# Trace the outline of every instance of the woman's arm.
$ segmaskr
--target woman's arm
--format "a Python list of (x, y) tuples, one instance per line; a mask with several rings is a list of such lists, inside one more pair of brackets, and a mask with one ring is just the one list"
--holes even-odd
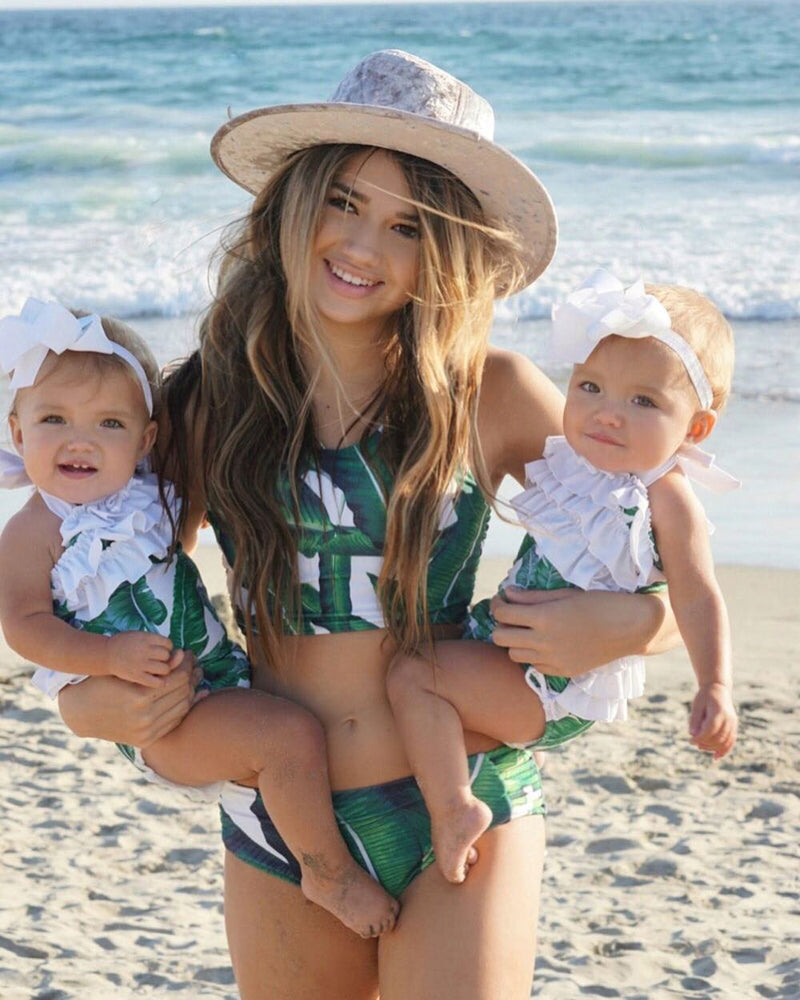
[(508, 587), (504, 597), (494, 597), (491, 611), (500, 625), (493, 633), (494, 643), (508, 648), (510, 658), (521, 663), (535, 663), (542, 672), (563, 676), (577, 676), (614, 659), (629, 655), (650, 655), (672, 648), (680, 638), (666, 593), (632, 594), (567, 589), (552, 591), (526, 591)]
[(481, 448), (495, 489), (499, 487), (505, 476), (512, 476), (518, 483), (524, 484), (524, 464), (542, 457), (546, 437), (562, 432), (563, 396), (555, 386), (532, 362), (514, 352), (492, 349), (487, 359), (481, 386), (478, 422)]
[(164, 480), (174, 483), (181, 502), (180, 542), (184, 551), (190, 555), (196, 547), (199, 529), (205, 525), (207, 504), (203, 476), (203, 462), (198, 459), (204, 454), (206, 421), (199, 399), (200, 364), (196, 351), (167, 376), (164, 406), (159, 413), (155, 460)]
[[(623, 594), (570, 590), (535, 592), (509, 591), (506, 601), (496, 598), (492, 609), (501, 627), (495, 631), (495, 642), (508, 648), (514, 660), (549, 665), (552, 672), (567, 676), (581, 673), (624, 655), (659, 653), (675, 646), (680, 639), (667, 594)], [(560, 433), (564, 399), (552, 383), (528, 360), (511, 352), (491, 351), (484, 373), (479, 420), (482, 449), (495, 485), (507, 474), (523, 484), (525, 464), (542, 457), (546, 437)]]

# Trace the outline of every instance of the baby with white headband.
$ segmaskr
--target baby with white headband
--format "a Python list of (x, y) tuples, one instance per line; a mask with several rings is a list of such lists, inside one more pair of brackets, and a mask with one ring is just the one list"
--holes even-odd
[[(547, 439), (542, 459), (526, 465), (526, 489), (510, 502), (528, 534), (500, 589), (551, 590), (568, 587), (614, 591), (647, 591), (669, 582), (670, 600), (698, 682), (689, 723), (691, 743), (718, 759), (730, 751), (736, 739), (737, 719), (732, 699), (729, 626), (724, 601), (715, 577), (706, 518), (689, 482), (694, 480), (719, 493), (738, 487), (739, 483), (696, 446), (709, 435), (730, 391), (733, 367), (733, 337), (728, 323), (708, 299), (690, 289), (674, 286), (624, 285), (602, 269), (552, 311), (554, 356), (574, 364), (564, 409), (564, 435)], [(643, 694), (645, 677), (643, 657), (625, 657), (575, 676), (555, 676), (545, 663), (518, 663), (524, 652), (492, 645), (495, 623), (488, 600), (474, 606), (464, 637), (480, 642), (436, 642), (434, 664), (421, 657), (398, 658), (389, 679), (389, 696), (432, 819), (433, 841), (439, 866), (450, 881), (462, 881), (474, 856), (473, 844), (490, 822), (489, 808), (471, 794), (462, 730), (478, 731), (506, 743), (547, 750), (577, 736), (598, 721), (613, 722), (627, 718), (627, 700)]]
[(249, 687), (250, 666), (244, 652), (226, 636), (192, 561), (179, 549), (172, 555), (172, 528), (179, 510), (168, 483), (160, 494), (157, 476), (149, 472), (148, 457), (156, 439), (160, 378), (153, 354), (133, 330), (116, 320), (74, 314), (59, 305), (29, 299), (20, 315), (0, 319), (0, 368), (13, 374), (9, 427), (18, 455), (0, 451), (0, 487), (35, 486), (34, 492), (0, 535), (0, 619), (7, 642), (21, 656), (39, 665), (33, 682), (53, 698), (67, 685), (98, 676), (116, 677), (148, 687), (157, 687), (190, 649), (204, 675), (195, 704), (175, 728), (145, 748), (119, 747), (154, 782), (196, 790), (197, 796), (213, 802), (225, 779), (259, 787), (280, 833), (301, 863), (303, 892), (364, 938), (392, 928), (399, 906), (353, 859), (341, 837), (333, 812), (322, 726), (298, 705)]

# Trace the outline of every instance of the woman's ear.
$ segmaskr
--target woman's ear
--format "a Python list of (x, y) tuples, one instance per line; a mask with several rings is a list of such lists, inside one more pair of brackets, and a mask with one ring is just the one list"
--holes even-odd
[(704, 409), (694, 414), (690, 421), (686, 437), (687, 443), (697, 445), (708, 437), (716, 424), (717, 416), (716, 411), (709, 409)]

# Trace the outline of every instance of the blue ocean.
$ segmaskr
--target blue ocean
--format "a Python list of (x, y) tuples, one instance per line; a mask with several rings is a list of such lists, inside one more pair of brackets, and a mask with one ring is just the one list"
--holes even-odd
[[(688, 0), (681, 2), (375, 4), (76, 11), (0, 12), (3, 59), (0, 94), (0, 314), (18, 310), (29, 294), (128, 318), (145, 331), (163, 362), (187, 351), (214, 277), (208, 263), (223, 228), (246, 211), (248, 196), (215, 170), (208, 153), (210, 137), (227, 116), (265, 105), (326, 99), (353, 62), (377, 48), (398, 47), (417, 53), (463, 78), (494, 104), (498, 139), (533, 169), (550, 190), (559, 216), (560, 236), (556, 260), (534, 287), (499, 305), (494, 340), (537, 359), (558, 382), (567, 374), (546, 360), (547, 318), (553, 300), (602, 265), (625, 277), (692, 284), (712, 297), (734, 323), (738, 348), (734, 399), (710, 441), (722, 465), (745, 481), (738, 495), (708, 499), (718, 560), (800, 567), (800, 146), (800, 5), (792, 0)], [(513, 547), (508, 528), (497, 528), (492, 536), (496, 551)], [(19, 501), (0, 497), (0, 521)]]

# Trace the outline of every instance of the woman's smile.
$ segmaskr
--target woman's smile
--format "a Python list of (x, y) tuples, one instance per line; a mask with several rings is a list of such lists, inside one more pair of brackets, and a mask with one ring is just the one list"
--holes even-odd
[(384, 282), (356, 274), (353, 270), (326, 258), (326, 262), (332, 285), (343, 294), (356, 297), (362, 297)]

